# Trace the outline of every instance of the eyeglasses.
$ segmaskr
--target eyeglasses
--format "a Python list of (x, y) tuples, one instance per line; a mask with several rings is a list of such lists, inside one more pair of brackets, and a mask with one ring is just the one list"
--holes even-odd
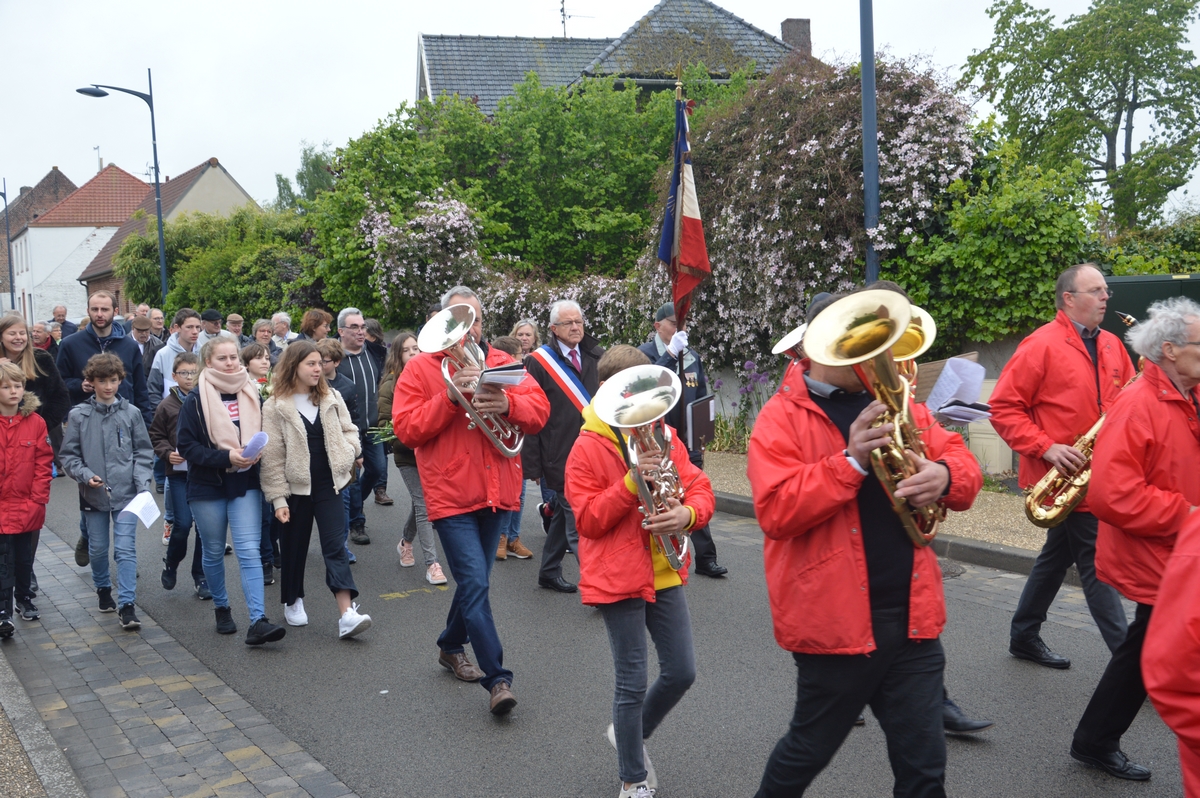
[(561, 321), (557, 323), (550, 325), (556, 327), (565, 327), (569, 328), (576, 327), (583, 327), (584, 323), (582, 320), (575, 320), (573, 321)]
[(321, 361), (323, 365), (328, 365), (334, 363), (335, 361), (327, 359), (324, 359)]
[(196, 377), (199, 371), (177, 371), (174, 376), (179, 377), (191, 379)]
[(366, 329), (365, 325), (349, 325), (342, 328), (342, 329), (356, 332), (361, 331), (365, 331)]
[(1066, 293), (1079, 294), (1088, 294), (1098, 298), (1105, 297), (1112, 298), (1115, 292), (1110, 288), (1098, 288), (1087, 291), (1070, 291)]

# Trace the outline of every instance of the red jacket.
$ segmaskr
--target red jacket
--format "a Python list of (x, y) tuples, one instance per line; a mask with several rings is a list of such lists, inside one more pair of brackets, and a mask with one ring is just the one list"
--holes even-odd
[[(629, 469), (608, 429), (604, 428), (589, 404), (583, 411), (584, 426), (567, 459), (565, 471), (565, 495), (574, 512), (579, 538), (580, 591), (582, 603), (589, 605), (608, 604), (637, 596), (651, 603), (656, 600), (654, 568), (652, 564), (650, 534), (640, 526), (644, 516), (639, 511), (640, 499), (625, 479)], [(690, 529), (702, 528), (711, 518), (716, 503), (709, 478), (690, 461), (686, 447), (673, 436), (670, 454), (685, 490), (684, 504), (696, 512)], [(688, 582), (685, 568), (679, 575), (683, 583)]]
[(1178, 737), (1186, 795), (1192, 798), (1200, 797), (1200, 514), (1192, 514), (1179, 532), (1176, 544), (1163, 573), (1157, 603), (1152, 613), (1142, 650), (1142, 677), (1151, 699), (1162, 718)]
[[(443, 354), (420, 354), (407, 363), (396, 385), (393, 403), (393, 430), (402, 443), (415, 451), (428, 517), (432, 521), (481, 509), (519, 510), (522, 481), (521, 457), (509, 458), (500, 453), (480, 429), (469, 430), (465, 411), (449, 397), (441, 370)], [(510, 409), (506, 418), (527, 433), (537, 433), (545, 424), (549, 414), (549, 403), (541, 388), (528, 377), (520, 385), (506, 388)], [(488, 368), (513, 361), (506, 353), (491, 346), (486, 361)]]
[[(838, 429), (811, 399), (803, 377), (810, 365), (808, 360), (786, 371), (781, 387), (762, 409), (754, 426), (749, 445), (748, 470), (758, 522), (765, 535), (764, 558), (776, 640), (787, 651), (816, 654), (870, 654), (877, 648), (872, 633), (867, 570), (856, 497), (864, 479), (844, 457), (845, 440)], [(959, 436), (937, 425), (924, 405), (913, 406), (915, 425), (930, 428), (922, 434), (929, 459), (944, 461), (951, 474), (950, 490), (941, 503), (953, 510), (968, 510), (982, 485), (982, 470)], [(936, 639), (944, 627), (946, 616), (940, 569), (932, 546), (915, 549), (909, 611), (911, 639)]]
[[(1001, 373), (990, 399), (992, 414), (991, 422), (998, 435), (1021, 456), (1018, 477), (1020, 488), (1035, 484), (1050, 468), (1042, 457), (1053, 443), (1072, 444), (1095, 423), (1101, 413), (1109, 409), (1135, 371), (1125, 347), (1117, 336), (1102, 330), (1097, 339), (1099, 383), (1098, 396), (1096, 371), (1080, 335), (1064, 312), (1059, 310), (1054, 321), (1040, 327), (1023, 340)], [(1086, 498), (1076, 510), (1091, 512)]]
[(51, 467), (53, 456), (44, 420), (33, 410), (25, 411), (25, 404), (16, 416), (0, 416), (0, 534), (17, 534), (41, 529), (44, 523), (47, 503), (50, 497)]
[(1089, 494), (1094, 514), (1100, 520), (1095, 559), (1098, 578), (1114, 587), (1130, 601), (1154, 605), (1162, 572), (1191, 506), (1200, 505), (1200, 429), (1194, 404), (1183, 397), (1161, 368), (1148, 362), (1138, 380), (1125, 390), (1106, 417), (1095, 446)]

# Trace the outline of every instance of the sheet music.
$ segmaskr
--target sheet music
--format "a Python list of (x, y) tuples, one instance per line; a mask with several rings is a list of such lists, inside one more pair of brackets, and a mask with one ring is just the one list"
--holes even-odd
[(927, 406), (937, 415), (956, 423), (968, 423), (990, 417), (990, 406), (978, 401), (986, 371), (982, 365), (960, 358), (951, 358), (946, 363), (926, 402)]

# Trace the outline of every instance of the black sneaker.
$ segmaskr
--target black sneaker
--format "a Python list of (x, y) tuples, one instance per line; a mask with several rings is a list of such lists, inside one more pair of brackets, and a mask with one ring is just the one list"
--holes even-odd
[(161, 575), (161, 583), (163, 588), (168, 591), (173, 590), (176, 585), (177, 579), (177, 565), (172, 565), (164, 557), (164, 569)]
[(33, 603), (31, 599), (18, 599), (16, 603), (20, 609), (20, 614), (23, 620), (30, 621), (36, 620), (40, 618), (40, 614), (37, 608)]
[(264, 585), (268, 586), (275, 584), (275, 578), (273, 572), (272, 565), (268, 563), (263, 566)]
[(228, 607), (215, 607), (216, 625), (216, 629), (219, 634), (229, 635), (237, 632), (237, 627), (232, 618), (231, 609)]
[(225, 550), (224, 552), (225, 556), (232, 555), (234, 550), (231, 544), (227, 543), (225, 546)]
[(117, 606), (112, 597), (112, 591), (110, 587), (108, 588), (101, 588), (97, 589), (98, 599), (98, 607), (101, 612), (116, 612)]
[(90, 563), (89, 546), (88, 537), (81, 535), (75, 547), (75, 561), (79, 567), (87, 567)]
[(349, 537), (352, 542), (359, 545), (369, 545), (371, 541), (369, 536), (365, 531), (365, 527), (361, 526), (352, 526), (350, 530)]
[(130, 603), (121, 606), (119, 614), (120, 623), (125, 630), (140, 630), (141, 624), (135, 613), (134, 604)]
[(15, 631), (15, 624), (5, 615), (0, 614), (0, 639), (6, 639), (11, 637)]
[(213, 597), (206, 580), (202, 578), (195, 583), (195, 590), (197, 598), (201, 600), (209, 600)]
[(254, 646), (269, 642), (275, 642), (282, 639), (286, 633), (285, 627), (272, 624), (267, 618), (263, 617), (253, 623), (249, 630), (245, 639), (245, 645)]

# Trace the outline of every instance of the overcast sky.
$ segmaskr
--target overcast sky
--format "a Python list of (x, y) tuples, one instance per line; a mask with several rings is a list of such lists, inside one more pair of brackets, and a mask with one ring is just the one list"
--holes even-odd
[[(146, 91), (146, 67), (153, 68), (160, 163), (163, 176), (178, 174), (215, 155), (250, 194), (262, 202), (274, 198), (276, 171), (293, 177), (302, 141), (340, 145), (368, 130), (405, 101), (414, 101), (416, 88), (417, 33), (549, 37), (563, 35), (559, 0), (493, 0), (317, 2), (313, 0), (209, 0), (187, 3), (138, 0), (0, 0), (0, 38), (7, 75), (0, 141), (0, 170), (14, 198), (20, 185), (33, 185), (55, 164), (79, 185), (97, 172), (96, 145), (101, 157), (145, 179), (152, 160), (148, 110), (138, 98), (117, 94), (98, 100), (74, 93), (76, 88), (97, 82)], [(956, 75), (970, 52), (987, 46), (992, 35), (986, 0), (875, 0), (876, 47), (900, 56), (921, 55)], [(858, 4), (847, 0), (718, 0), (725, 9), (778, 36), (785, 17), (811, 18), (814, 53), (823, 58), (856, 59), (859, 48)], [(654, 0), (567, 0), (567, 33), (573, 37), (617, 37), (654, 6)], [(1088, 0), (1033, 0), (1033, 4), (1049, 8), (1060, 18), (1087, 10)]]

